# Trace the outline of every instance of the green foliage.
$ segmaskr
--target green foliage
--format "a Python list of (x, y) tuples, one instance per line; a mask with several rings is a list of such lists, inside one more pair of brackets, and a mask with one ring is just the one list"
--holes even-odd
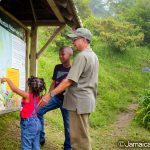
[(67, 25), (63, 31), (62, 31), (60, 35), (58, 35), (56, 39), (53, 41), (55, 42), (57, 47), (67, 46), (70, 45), (71, 41), (70, 39), (67, 39), (67, 35), (70, 31), (70, 29)]
[[(99, 75), (99, 87), (98, 92), (99, 94), (97, 99), (96, 110), (95, 112), (91, 114), (90, 121), (90, 126), (93, 128), (97, 128), (106, 126), (111, 123), (115, 120), (117, 115), (120, 111), (124, 111), (129, 103), (135, 99), (140, 91), (144, 88), (147, 88), (147, 83), (149, 80), (148, 74), (141, 72), (141, 68), (148, 65), (150, 63), (149, 58), (149, 50), (147, 47), (133, 48), (128, 49), (125, 53), (119, 53), (110, 49), (106, 48), (100, 39), (100, 35), (98, 27), (99, 23), (97, 22), (100, 20), (92, 16), (84, 20), (84, 25), (92, 31), (93, 35), (92, 42), (91, 44), (93, 49), (96, 53), (98, 57), (100, 62)], [(64, 36), (69, 32), (67, 28), (62, 34), (63, 37), (59, 36), (51, 44), (48, 48), (46, 52), (40, 57), (38, 65), (38, 76), (43, 77), (47, 84), (47, 90), (50, 84), (53, 71), (55, 65), (59, 63), (58, 50), (60, 46), (63, 38), (65, 44), (69, 45), (72, 43)], [(40, 29), (40, 39), (39, 47), (45, 43), (43, 39), (48, 40), (48, 34), (46, 37), (45, 33), (47, 29), (43, 28), (45, 29)], [(57, 124), (55, 119), (52, 117), (57, 115), (61, 118), (59, 111), (53, 111), (53, 115), (49, 118), (52, 124)]]
[[(127, 49), (124, 53), (119, 53), (110, 49), (105, 47), (101, 40), (106, 39), (108, 33), (110, 40), (109, 45), (111, 46), (118, 41), (131, 36), (130, 40), (134, 43), (129, 43), (125, 40), (129, 46), (135, 46), (134, 41), (135, 36), (143, 37), (142, 32), (140, 36), (140, 28), (132, 24), (135, 24), (141, 27), (145, 35), (150, 33), (149, 30), (149, 10), (144, 8), (149, 6), (149, 0), (144, 0), (142, 4), (146, 3), (143, 9), (132, 10), (134, 3), (141, 0), (120, 0), (124, 2), (124, 6), (118, 6), (118, 10), (114, 13), (120, 13), (121, 16), (112, 17), (115, 19), (108, 19), (101, 20), (92, 16), (88, 6), (89, 0), (76, 0), (79, 10), (79, 15), (81, 15), (84, 26), (91, 30), (93, 34), (92, 42), (91, 44), (98, 57), (100, 62), (99, 73), (99, 80), (98, 95), (96, 105), (96, 111), (90, 115), (90, 129), (94, 150), (103, 149), (118, 149), (113, 146), (120, 139), (133, 139), (137, 141), (141, 138), (146, 140), (150, 137), (148, 132), (136, 124), (134, 126), (130, 124), (119, 136), (114, 136), (118, 130), (113, 128), (109, 129), (109, 125), (111, 126), (120, 112), (125, 111), (129, 103), (134, 102), (136, 103), (138, 95), (143, 89), (149, 88), (149, 73), (140, 72), (142, 68), (150, 64), (149, 53), (149, 48), (145, 47), (131, 48)], [(44, 54), (39, 58), (38, 65), (38, 76), (44, 78), (47, 84), (47, 90), (49, 87), (53, 71), (55, 65), (59, 63), (58, 52), (59, 48), (63, 45), (70, 45), (71, 42), (66, 38), (66, 33), (70, 32), (68, 28), (65, 29), (49, 46)], [(0, 144), (2, 149), (20, 149), (20, 130), (18, 131), (19, 121), (16, 124), (16, 118), (19, 120), (19, 114), (11, 114), (5, 115), (0, 117)], [(45, 116), (46, 122), (45, 126), (47, 127), (46, 134), (47, 141), (45, 146), (41, 149), (49, 149), (52, 144), (56, 147), (51, 149), (58, 149), (57, 146), (61, 147), (62, 145), (59, 141), (63, 142), (63, 126), (62, 117), (59, 109), (49, 113)], [(146, 93), (140, 99), (140, 107), (137, 113), (138, 116), (137, 121), (145, 127), (150, 128), (150, 104), (150, 100)], [(39, 29), (39, 49), (43, 46), (55, 29), (51, 27), (43, 27)], [(94, 5), (99, 4), (94, 2), (94, 0), (92, 0)], [(17, 138), (13, 136), (18, 134)], [(57, 140), (56, 141), (57, 137), (62, 137)], [(131, 24), (123, 21), (131, 22)], [(129, 29), (130, 26), (133, 30)], [(109, 1), (113, 3), (113, 0)], [(121, 20), (120, 22), (116, 20)], [(121, 13), (124, 12), (124, 15)]]
[[(54, 27), (39, 27), (38, 30), (38, 40), (39, 38), (38, 42), (39, 40), (38, 45), (38, 49), (40, 49), (45, 45), (48, 40), (52, 35), (54, 33), (55, 29)], [(48, 46), (47, 50), (49, 51), (53, 51), (56, 47), (56, 45), (54, 41), (52, 41), (52, 43)]]
[[(99, 19), (93, 17), (86, 21), (86, 26), (90, 27), (90, 28), (97, 37), (102, 41), (106, 43), (109, 48), (114, 49), (118, 51), (123, 51), (130, 47), (134, 47), (138, 45), (140, 45), (143, 40), (144, 36), (142, 32), (140, 32), (140, 28), (139, 27), (135, 25), (124, 21), (122, 22), (110, 18), (108, 19)], [(92, 24), (91, 22), (92, 19)]]
[(144, 47), (131, 49), (128, 50), (124, 53), (118, 53), (109, 49), (104, 47), (102, 44), (95, 41), (95, 43), (93, 43), (93, 49), (96, 53), (98, 56), (100, 63), (99, 73), (98, 94), (96, 105), (96, 111), (91, 114), (90, 123), (91, 127), (95, 128), (104, 127), (113, 122), (116, 118), (117, 114), (123, 111), (125, 111), (129, 103), (134, 102), (136, 103), (139, 93), (144, 89), (149, 87), (149, 73), (144, 73), (140, 70), (142, 70), (142, 66), (146, 66), (150, 63), (147, 61), (149, 58), (148, 53), (149, 55), (149, 49)]
[(122, 14), (122, 12), (124, 12), (128, 9), (132, 9), (135, 4), (137, 0), (119, 0), (118, 2), (114, 3), (112, 3), (111, 7), (113, 7), (114, 13), (117, 14)]
[(92, 15), (92, 13), (89, 7), (89, 0), (81, 0), (83, 1), (79, 0), (74, 0), (79, 12), (78, 15), (82, 18), (80, 19), (84, 19)]
[[(86, 11), (90, 8), (92, 10), (93, 14), (100, 18), (107, 19), (105, 18), (111, 17), (115, 19), (115, 20), (119, 20), (119, 22), (125, 21), (138, 26), (142, 29), (141, 30), (144, 34), (144, 43), (142, 44), (147, 44), (148, 46), (150, 39), (150, 1), (148, 0), (104, 0), (90, 0), (88, 9), (79, 9), (79, 11), (83, 12), (84, 10), (84, 14), (88, 13), (88, 11)], [(124, 39), (118, 43), (117, 44), (117, 45), (124, 44), (127, 42), (124, 43)], [(78, 3), (78, 7), (81, 8), (82, 8), (82, 4)], [(89, 15), (84, 15), (83, 19)], [(92, 20), (89, 20), (90, 23), (93, 24)], [(115, 40), (117, 39), (113, 39), (113, 41)], [(88, 4), (85, 5), (88, 6)], [(91, 16), (90, 14), (89, 16)], [(88, 19), (90, 19), (89, 17)], [(82, 2), (83, 4), (83, 1)], [(87, 1), (86, 2), (87, 4)], [(80, 13), (79, 14), (80, 16)], [(82, 16), (82, 13), (81, 14)]]
[(106, 0), (105, 2), (102, 0), (90, 0), (90, 7), (92, 11), (94, 14), (94, 15), (102, 17), (106, 17), (110, 15), (110, 13), (109, 15), (110, 11), (107, 11), (106, 8), (105, 8), (108, 3), (109, 0)]
[[(140, 28), (134, 25), (124, 21), (120, 22), (116, 20), (112, 19), (100, 19), (95, 17), (91, 15), (88, 17), (88, 9), (81, 9), (79, 13), (83, 19), (82, 19), (84, 26), (91, 30), (93, 36), (91, 45), (93, 49), (97, 54), (100, 61), (99, 76), (99, 87), (98, 92), (99, 94), (97, 99), (96, 110), (91, 116), (90, 121), (90, 126), (94, 128), (106, 126), (111, 123), (115, 120), (118, 113), (122, 111), (126, 110), (127, 105), (136, 98), (138, 94), (143, 88), (147, 88), (147, 83), (149, 80), (148, 74), (144, 74), (141, 72), (141, 68), (148, 65), (150, 63), (149, 58), (149, 50), (147, 47), (131, 48), (127, 49), (124, 53), (119, 53), (109, 48), (106, 48), (102, 42), (102, 31), (111, 34), (113, 34), (112, 38), (116, 38), (117, 40), (110, 40), (112, 43), (125, 38), (123, 37), (128, 37), (127, 47), (131, 47), (137, 45), (136, 41), (140, 40), (139, 45), (143, 36), (144, 35), (140, 32)], [(53, 71), (55, 65), (59, 63), (59, 60), (57, 51), (61, 45), (69, 45), (72, 43), (66, 38), (66, 34), (71, 31), (69, 28), (65, 28), (65, 29), (52, 43), (44, 54), (39, 61), (38, 71), (38, 75), (42, 77), (46, 80), (48, 89), (49, 87)], [(48, 35), (46, 35), (46, 30), (41, 29), (42, 34), (39, 46), (43, 45), (46, 40), (48, 39)], [(56, 110), (50, 119), (55, 125), (55, 119), (51, 119), (58, 113)], [(87, 7), (87, 1), (80, 2)], [(48, 30), (50, 34), (52, 30)], [(84, 11), (85, 15), (81, 13)], [(80, 4), (78, 0), (78, 6)], [(117, 39), (120, 36), (120, 38)]]
[(144, 42), (148, 44), (149, 44), (150, 38), (150, 1), (148, 0), (138, 0), (134, 1), (134, 5), (132, 4), (131, 6), (133, 7), (127, 7), (124, 5), (122, 5), (126, 3), (126, 0), (122, 0), (124, 1), (124, 3), (120, 3), (120, 7), (118, 7), (118, 10), (121, 10), (118, 12), (120, 15), (120, 17), (127, 21), (137, 25), (140, 27), (141, 27), (142, 31), (144, 34)]
[(148, 129), (150, 129), (150, 90), (146, 90), (141, 96), (139, 100), (139, 108), (137, 112), (136, 118), (135, 118), (138, 123)]
[[(47, 49), (49, 50), (47, 51), (51, 51), (55, 50), (53, 51), (58, 51), (59, 48), (63, 46), (68, 45), (70, 44), (70, 40), (66, 40), (66, 34), (70, 32), (70, 29), (67, 25), (65, 28), (61, 33), (62, 34), (57, 35), (57, 38), (54, 39)], [(39, 35), (39, 40), (40, 38), (38, 47), (41, 48), (52, 35), (55, 31), (57, 29), (54, 27), (40, 27), (38, 31)]]

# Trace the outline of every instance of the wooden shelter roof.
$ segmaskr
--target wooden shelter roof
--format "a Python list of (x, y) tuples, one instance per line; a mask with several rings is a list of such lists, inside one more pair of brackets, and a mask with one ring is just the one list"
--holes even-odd
[(49, 26), (47, 25), (54, 26), (60, 26), (64, 24), (65, 25), (66, 24), (74, 28), (81, 27), (82, 25), (80, 18), (78, 17), (77, 10), (73, 1), (74, 0), (0, 0), (0, 6), (1, 6), (7, 11), (27, 26), (32, 26), (33, 22), (34, 23), (39, 26), (45, 26), (43, 25)]
[[(80, 27), (82, 27), (82, 23), (78, 15), (77, 10), (73, 1), (74, 0), (0, 0), (0, 13), (3, 14), (3, 13), (10, 18), (17, 24), (21, 27), (25, 29), (26, 37), (26, 59), (25, 57), (26, 62), (25, 66), (26, 74), (26, 81), (28, 78), (28, 74), (37, 76), (37, 61), (41, 54), (46, 50), (48, 46), (63, 29), (66, 25), (68, 25), (74, 29)], [(38, 26), (57, 26), (56, 29), (46, 42), (44, 46), (39, 50), (38, 49)], [(9, 108), (2, 111), (0, 111), (0, 114), (2, 114), (10, 112), (19, 110), (18, 106), (17, 108)], [(1, 17), (0, 20), (1, 22)], [(29, 67), (30, 64), (30, 69)]]

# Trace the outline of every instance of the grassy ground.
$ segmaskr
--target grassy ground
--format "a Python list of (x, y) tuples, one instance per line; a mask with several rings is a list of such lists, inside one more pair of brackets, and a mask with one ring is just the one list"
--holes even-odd
[[(100, 61), (99, 76), (99, 86), (97, 102), (96, 110), (90, 117), (90, 131), (92, 140), (93, 150), (113, 150), (122, 149), (117, 146), (117, 141), (122, 140), (139, 141), (144, 140), (148, 141), (150, 137), (149, 136), (149, 131), (141, 127), (133, 120), (123, 128), (117, 128), (115, 125), (116, 119), (117, 121), (119, 115), (123, 112), (127, 112), (128, 105), (132, 103), (138, 103), (138, 97), (142, 90), (150, 87), (150, 73), (142, 72), (142, 68), (150, 65), (150, 60), (149, 55), (150, 49), (144, 47), (131, 49), (122, 54), (123, 53), (117, 53), (105, 48), (100, 45), (93, 45), (93, 49), (94, 49), (98, 56)], [(20, 146), (20, 136), (19, 117), (19, 113), (12, 113), (0, 116), (0, 150), (19, 150)], [(63, 125), (61, 115), (59, 109), (54, 111), (50, 112), (46, 115), (46, 143), (42, 150), (61, 150), (63, 145), (64, 136), (63, 131)], [(49, 87), (53, 69), (55, 64), (59, 63), (57, 52), (49, 50), (39, 59), (38, 75), (44, 78), (47, 83), (47, 87)]]
[[(121, 141), (134, 141), (138, 142), (147, 141), (147, 142), (150, 140), (149, 131), (137, 125), (133, 119), (128, 125), (123, 128), (118, 128), (112, 124), (111, 124), (106, 127), (99, 128), (95, 129), (96, 128), (90, 128), (93, 150), (118, 150), (123, 148), (118, 147), (118, 142)], [(20, 148), (20, 134), (19, 121), (14, 117), (14, 113), (12, 113), (10, 118), (10, 115), (5, 115), (0, 117), (1, 128), (0, 129), (0, 150), (19, 150)], [(40, 149), (45, 150), (61, 150), (63, 145), (64, 136), (63, 134), (63, 130), (57, 126), (57, 124), (54, 125), (49, 118), (50, 117), (54, 116), (54, 114), (50, 113), (46, 115), (46, 122), (45, 126), (46, 128), (46, 144)], [(135, 148), (140, 150), (143, 148)], [(61, 120), (59, 123), (62, 124)]]

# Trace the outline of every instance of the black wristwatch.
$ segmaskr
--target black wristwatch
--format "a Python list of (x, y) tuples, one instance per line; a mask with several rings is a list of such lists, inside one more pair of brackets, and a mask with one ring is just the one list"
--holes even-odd
[(49, 92), (51, 97), (54, 97), (56, 95), (51, 91)]

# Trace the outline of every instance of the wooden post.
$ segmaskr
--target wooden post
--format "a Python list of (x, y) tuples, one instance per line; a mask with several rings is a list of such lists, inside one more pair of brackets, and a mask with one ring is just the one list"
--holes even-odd
[(38, 28), (34, 23), (31, 28), (31, 39), (30, 54), (30, 77), (32, 75), (37, 76), (37, 51), (38, 39), (37, 28)]

